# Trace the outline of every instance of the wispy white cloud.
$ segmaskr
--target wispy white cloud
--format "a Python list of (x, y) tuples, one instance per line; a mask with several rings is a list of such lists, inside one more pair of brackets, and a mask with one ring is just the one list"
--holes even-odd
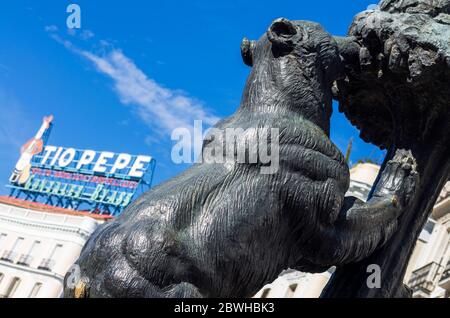
[(206, 108), (201, 101), (189, 96), (185, 93), (178, 90), (167, 89), (148, 76), (135, 64), (133, 60), (126, 56), (121, 50), (103, 46), (107, 50), (100, 55), (77, 47), (71, 42), (63, 39), (54, 33), (51, 33), (52, 38), (60, 43), (69, 50), (83, 57), (92, 63), (97, 71), (111, 79), (113, 82), (115, 91), (122, 104), (130, 106), (143, 122), (153, 129), (169, 136), (174, 129), (182, 127), (192, 129), (195, 120), (202, 120), (206, 126), (213, 126), (219, 119)]
[(207, 125), (212, 125), (216, 123), (218, 118), (211, 114), (203, 107), (202, 103), (178, 91), (171, 90), (163, 87), (140, 70), (131, 59), (124, 55), (122, 51), (115, 49), (103, 56), (99, 56), (87, 51), (80, 51), (79, 53), (94, 64), (97, 70), (111, 78), (114, 82), (115, 90), (123, 104), (130, 105), (134, 105), (138, 114), (143, 121), (152, 126), (157, 126), (167, 132), (179, 127), (188, 127), (192, 126), (195, 120), (201, 120)]
[[(67, 30), (67, 34), (78, 39), (80, 39), (86, 41), (91, 39), (96, 36), (95, 35), (91, 30), (84, 29), (82, 30), (78, 30), (74, 28), (68, 28)], [(48, 31), (51, 32), (53, 31)]]
[(83, 30), (80, 35), (81, 39), (86, 40), (88, 40), (94, 37), (95, 35), (92, 31), (88, 30)]
[(58, 27), (55, 25), (47, 25), (49, 26), (45, 26), (45, 31), (48, 32), (56, 32), (58, 31)]
[(73, 28), (67, 28), (67, 34), (74, 37), (77, 35), (77, 30)]

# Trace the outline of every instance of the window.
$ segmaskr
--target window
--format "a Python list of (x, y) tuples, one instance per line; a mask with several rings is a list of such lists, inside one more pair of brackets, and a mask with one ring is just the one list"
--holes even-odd
[(28, 252), (28, 255), (32, 256), (34, 251), (37, 249), (41, 242), (39, 241), (34, 241)]
[(24, 254), (22, 254), (17, 262), (17, 264), (25, 266), (30, 266), (30, 265), (33, 260), (33, 254), (40, 243), (40, 241), (34, 241), (28, 250), (28, 253)]
[(268, 298), (268, 296), (270, 292), (270, 288), (265, 288), (267, 289), (264, 289), (262, 294), (261, 297), (262, 298)]
[(285, 296), (287, 298), (292, 298), (298, 286), (298, 284), (293, 284), (289, 285), (289, 286)]
[(35, 255), (36, 251), (41, 243), (41, 242), (37, 240), (35, 241), (34, 241), (29, 250), (27, 255), (26, 256), (28, 264), (31, 263)]
[(37, 283), (33, 286), (33, 288), (30, 293), (29, 298), (36, 298), (42, 286), (42, 283), (39, 282)]
[(0, 236), (0, 248), (2, 248), (3, 250), (4, 246), (3, 244), (7, 236), (7, 234), (3, 234), (3, 232)]
[(60, 253), (62, 249), (63, 245), (61, 244), (57, 244), (53, 249), (48, 258), (42, 260), (41, 265), (37, 268), (39, 269), (48, 271), (52, 271), (54, 266), (56, 262), (60, 256)]
[(15, 252), (20, 246), (23, 243), (24, 239), (25, 238), (19, 237), (15, 242), (11, 250), (13, 252)]
[(49, 257), (50, 260), (56, 260), (59, 255), (61, 248), (62, 250), (63, 245), (61, 244), (57, 244), (51, 253)]
[(430, 239), (434, 229), (436, 223), (434, 220), (430, 219), (428, 219), (428, 220), (420, 234), (419, 239), (426, 243), (428, 243)]
[(20, 279), (16, 277), (11, 281), (11, 282), (6, 292), (5, 297), (7, 298), (11, 298), (13, 296), (17, 289), (20, 283)]
[(1, 260), (9, 262), (14, 262), (14, 261), (16, 258), (17, 254), (16, 252), (24, 240), (24, 238), (20, 237), (18, 238), (17, 238), (12, 247), (10, 250), (5, 250), (1, 258)]
[(430, 219), (429, 218), (425, 226), (424, 227), (424, 231), (425, 231), (430, 234), (432, 234), (434, 228), (436, 223), (434, 220)]

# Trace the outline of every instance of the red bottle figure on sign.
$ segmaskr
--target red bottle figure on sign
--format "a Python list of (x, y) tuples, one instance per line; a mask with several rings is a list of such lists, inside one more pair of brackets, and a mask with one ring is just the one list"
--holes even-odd
[(25, 184), (30, 177), (31, 165), (31, 161), (34, 155), (41, 153), (43, 151), (44, 145), (43, 137), (45, 133), (50, 127), (53, 120), (53, 116), (51, 115), (47, 117), (44, 117), (43, 122), (41, 127), (35, 136), (26, 143), (21, 149), (21, 155), (10, 178), (10, 182), (20, 186)]

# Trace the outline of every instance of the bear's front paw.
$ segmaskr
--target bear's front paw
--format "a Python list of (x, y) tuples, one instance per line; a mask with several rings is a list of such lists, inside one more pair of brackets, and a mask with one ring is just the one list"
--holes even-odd
[(416, 163), (410, 152), (405, 150), (398, 149), (393, 159), (389, 161), (383, 171), (380, 179), (375, 189), (374, 196), (379, 197), (384, 197), (392, 194), (394, 205), (401, 207), (407, 206), (411, 201), (414, 195), (419, 176), (416, 170)]

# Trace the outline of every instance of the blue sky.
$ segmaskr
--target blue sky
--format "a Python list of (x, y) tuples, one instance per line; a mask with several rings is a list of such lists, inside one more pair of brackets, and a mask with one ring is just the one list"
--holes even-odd
[[(49, 144), (70, 147), (152, 155), (157, 161), (154, 182), (159, 183), (177, 174), (188, 166), (173, 164), (169, 156), (174, 143), (170, 139), (170, 132), (175, 127), (193, 123), (193, 119), (202, 119), (207, 124), (231, 114), (237, 109), (242, 91), (249, 69), (241, 61), (239, 46), (244, 35), (253, 40), (259, 38), (274, 19), (282, 16), (291, 19), (312, 20), (321, 23), (331, 34), (344, 35), (354, 15), (368, 7), (375, 0), (305, 1), (208, 1), (204, 0), (178, 1), (91, 1), (83, 0), (61, 1), (29, 1), (17, 0), (2, 4), (0, 17), (0, 195), (8, 192), (4, 187), (19, 155), (19, 149), (39, 128), (43, 115), (55, 115), (55, 124)], [(344, 152), (349, 139), (354, 136), (353, 162), (369, 155), (376, 159), (382, 159), (382, 152), (360, 140), (356, 129), (351, 126), (335, 105), (332, 121), (332, 139)], [(80, 5), (82, 28), (73, 33), (66, 27), (66, 8), (71, 2)]]

